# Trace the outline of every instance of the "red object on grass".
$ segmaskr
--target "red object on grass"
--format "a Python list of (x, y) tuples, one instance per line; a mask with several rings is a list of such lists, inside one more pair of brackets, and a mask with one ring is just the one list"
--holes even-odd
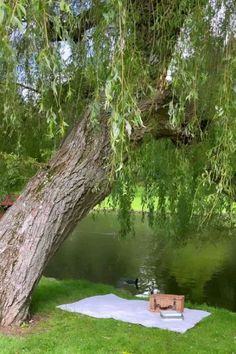
[(18, 195), (16, 196), (7, 195), (3, 201), (0, 201), (0, 207), (3, 207), (1, 208), (6, 209), (13, 205), (15, 202), (19, 197)]
[(12, 199), (10, 195), (7, 195), (4, 200), (0, 202), (0, 205), (3, 206), (11, 206), (13, 205), (15, 201)]
[(20, 196), (14, 196), (14, 197), (10, 195), (7, 195), (3, 201), (0, 201), (0, 219), (2, 218), (6, 210), (12, 206), (19, 197)]

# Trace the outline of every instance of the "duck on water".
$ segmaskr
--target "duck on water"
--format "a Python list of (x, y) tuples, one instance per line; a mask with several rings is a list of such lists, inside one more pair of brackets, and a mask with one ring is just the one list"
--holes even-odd
[(134, 279), (125, 278), (121, 278), (118, 282), (117, 287), (120, 288), (130, 287), (131, 288), (135, 287), (138, 291), (139, 287), (139, 280), (138, 278)]

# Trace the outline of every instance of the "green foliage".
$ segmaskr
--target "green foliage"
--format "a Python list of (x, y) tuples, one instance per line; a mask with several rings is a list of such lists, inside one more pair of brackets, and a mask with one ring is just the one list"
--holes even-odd
[(25, 159), (20, 159), (18, 155), (2, 153), (0, 153), (0, 171), (2, 172), (1, 179), (0, 192), (0, 196), (3, 197), (13, 192), (18, 194), (22, 189), (30, 177), (32, 177), (35, 172), (40, 165), (37, 162), (37, 161), (31, 158)]
[[(130, 206), (135, 194), (135, 184), (143, 186), (143, 206), (149, 210), (150, 224), (169, 223), (176, 228), (188, 225), (198, 214), (201, 225), (217, 213), (232, 216), (232, 201), (235, 197), (234, 179), (235, 175), (236, 128), (235, 123), (235, 78), (236, 72), (235, 47), (234, 2), (229, 0), (219, 0), (212, 3), (205, 0), (154, 1), (114, 0), (85, 2), (68, 0), (53, 1), (29, 0), (0, 1), (0, 124), (1, 132), (0, 151), (9, 155), (9, 160), (1, 163), (1, 181), (5, 191), (21, 187), (32, 173), (25, 170), (20, 162), (32, 158), (37, 162), (45, 162), (57, 147), (69, 128), (79, 120), (86, 107), (90, 107), (92, 124), (96, 127), (99, 123), (100, 112), (109, 113), (110, 140), (113, 152), (112, 161), (112, 174), (116, 180), (113, 200), (119, 206), (123, 228), (132, 229), (129, 216)], [(133, 130), (144, 125), (139, 107), (140, 100), (153, 95), (162, 83), (165, 89), (168, 85), (164, 78), (171, 74), (168, 88), (172, 94), (168, 107), (162, 107), (169, 112), (169, 129), (179, 133), (179, 139), (156, 143), (150, 136), (140, 151), (134, 151), (131, 141)], [(18, 156), (18, 162), (12, 163), (12, 156)], [(14, 175), (17, 182), (6, 184), (7, 180), (12, 181)]]

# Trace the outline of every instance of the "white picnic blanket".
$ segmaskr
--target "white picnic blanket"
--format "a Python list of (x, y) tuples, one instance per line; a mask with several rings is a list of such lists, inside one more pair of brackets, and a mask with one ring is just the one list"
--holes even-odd
[(148, 327), (155, 327), (181, 333), (185, 333), (189, 329), (193, 327), (204, 318), (210, 315), (210, 313), (205, 311), (188, 309), (184, 308), (184, 320), (177, 319), (162, 319), (158, 313), (153, 313), (148, 310), (148, 301), (140, 300), (129, 300), (121, 298), (113, 294), (108, 294), (106, 295), (102, 295), (86, 298), (74, 303), (61, 305), (56, 307), (66, 311), (74, 312), (98, 318), (111, 318), (135, 324), (139, 324)]

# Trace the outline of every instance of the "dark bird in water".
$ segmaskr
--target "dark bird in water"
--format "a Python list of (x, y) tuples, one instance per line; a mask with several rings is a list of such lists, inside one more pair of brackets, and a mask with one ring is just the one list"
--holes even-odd
[(130, 279), (124, 280), (124, 284), (133, 285), (135, 285), (136, 289), (139, 289), (138, 282), (138, 278), (134, 279), (136, 280)]
[(118, 282), (117, 283), (117, 288), (134, 288), (139, 289), (139, 284), (138, 286), (139, 280), (138, 278), (134, 279), (126, 278), (120, 278)]

